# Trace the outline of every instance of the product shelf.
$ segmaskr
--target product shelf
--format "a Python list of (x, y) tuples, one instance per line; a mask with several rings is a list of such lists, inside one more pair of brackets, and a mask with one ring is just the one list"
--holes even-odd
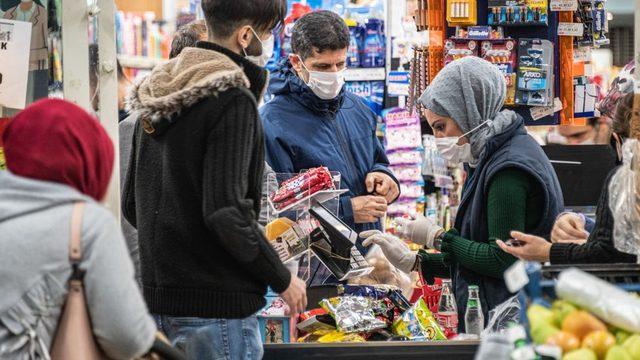
[(310, 206), (311, 200), (315, 201), (319, 203), (324, 203), (333, 199), (337, 198), (348, 191), (347, 189), (342, 189), (338, 190), (327, 190), (319, 191), (311, 195), (305, 197), (292, 204), (291, 204), (284, 208), (280, 209), (276, 209), (274, 205), (269, 198), (269, 204), (272, 210), (274, 215), (277, 216), (283, 213), (290, 211), (307, 210)]
[(345, 81), (381, 81), (386, 79), (386, 69), (383, 67), (379, 68), (349, 68), (346, 70), (344, 75)]

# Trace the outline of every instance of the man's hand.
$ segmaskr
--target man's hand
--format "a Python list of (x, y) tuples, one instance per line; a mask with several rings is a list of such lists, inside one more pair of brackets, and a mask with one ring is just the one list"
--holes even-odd
[(367, 192), (372, 194), (377, 195), (383, 196), (386, 200), (388, 204), (396, 200), (399, 195), (400, 191), (397, 183), (388, 175), (384, 173), (380, 172), (372, 172), (367, 175), (365, 182), (367, 188)]
[(589, 234), (585, 229), (585, 221), (583, 217), (575, 213), (568, 212), (560, 216), (556, 221), (552, 229), (551, 236), (551, 241), (554, 242), (577, 243), (582, 244), (588, 239)]
[(307, 304), (306, 283), (300, 279), (296, 276), (292, 276), (290, 284), (288, 288), (284, 292), (280, 294), (281, 297), (289, 307), (289, 313), (286, 315), (296, 316), (301, 313), (305, 311)]
[(381, 218), (385, 216), (387, 209), (387, 201), (384, 197), (367, 195), (365, 196), (355, 197), (351, 199), (354, 219), (355, 223), (368, 223), (377, 222), (379, 218)]
[(514, 230), (511, 234), (512, 238), (520, 242), (519, 246), (509, 246), (501, 240), (496, 241), (500, 248), (504, 251), (516, 257), (526, 261), (546, 262), (549, 261), (550, 256), (551, 244), (543, 238), (532, 235), (525, 234)]

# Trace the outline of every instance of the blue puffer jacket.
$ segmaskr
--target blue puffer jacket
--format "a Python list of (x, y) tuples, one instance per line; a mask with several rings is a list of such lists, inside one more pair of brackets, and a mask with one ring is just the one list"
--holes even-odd
[(361, 98), (343, 89), (336, 99), (323, 100), (316, 96), (294, 72), (289, 61), (285, 59), (271, 76), (267, 97), (271, 99), (259, 109), (264, 126), (267, 161), (276, 173), (296, 173), (302, 170), (325, 165), (332, 171), (341, 172), (341, 187), (350, 191), (340, 198), (339, 215), (344, 222), (358, 232), (373, 229), (380, 229), (380, 223), (362, 224), (355, 224), (350, 198), (366, 194), (365, 178), (369, 172), (383, 172), (396, 179), (388, 167), (389, 163), (382, 146), (376, 135), (376, 116)]

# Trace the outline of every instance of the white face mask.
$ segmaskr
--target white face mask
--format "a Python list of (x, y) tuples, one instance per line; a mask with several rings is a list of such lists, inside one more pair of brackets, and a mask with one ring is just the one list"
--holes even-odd
[(262, 41), (258, 38), (255, 38), (261, 43), (262, 49), (261, 55), (257, 56), (246, 56), (247, 59), (251, 61), (257, 65), (261, 67), (265, 67), (269, 60), (272, 58), (273, 54), (274, 42), (274, 38), (272, 34), (268, 39)]
[(327, 100), (335, 99), (340, 93), (345, 82), (344, 77), (344, 69), (337, 72), (329, 72), (311, 71), (307, 69), (300, 57), (298, 58), (302, 66), (309, 74), (309, 79), (306, 84), (320, 99)]
[(442, 157), (455, 164), (462, 163), (470, 163), (475, 160), (471, 151), (471, 146), (468, 142), (462, 145), (458, 145), (458, 142), (463, 138), (479, 129), (488, 123), (489, 119), (468, 132), (458, 137), (450, 137), (436, 138), (435, 140), (436, 146)]

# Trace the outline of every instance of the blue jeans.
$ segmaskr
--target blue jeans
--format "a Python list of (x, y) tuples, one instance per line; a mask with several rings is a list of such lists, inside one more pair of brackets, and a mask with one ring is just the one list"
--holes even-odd
[(175, 317), (160, 315), (154, 315), (158, 329), (165, 333), (174, 346), (186, 353), (188, 359), (197, 360), (258, 360), (263, 358), (263, 347), (257, 318), (255, 315), (244, 319), (214, 319), (190, 317)]

